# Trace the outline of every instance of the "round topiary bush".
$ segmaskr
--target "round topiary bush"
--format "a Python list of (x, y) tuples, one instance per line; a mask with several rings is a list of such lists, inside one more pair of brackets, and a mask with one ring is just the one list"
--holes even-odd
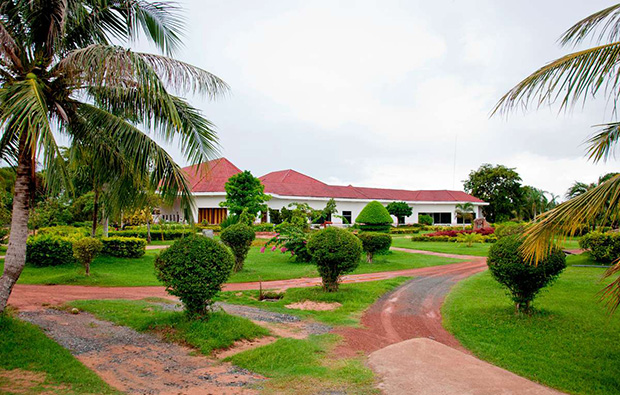
[(346, 230), (333, 227), (329, 227), (321, 230), (311, 236), (307, 244), (307, 248), (316, 264), (323, 281), (323, 287), (328, 292), (334, 292), (338, 290), (338, 284), (341, 275), (351, 272), (358, 266), (362, 250), (362, 243), (356, 236)]
[(251, 247), (252, 242), (255, 238), (255, 233), (252, 227), (244, 223), (239, 222), (239, 223), (234, 224), (227, 227), (223, 230), (220, 237), (223, 243), (227, 245), (231, 249), (235, 259), (234, 271), (237, 272), (242, 270), (245, 259)]
[(367, 232), (363, 232), (357, 235), (362, 242), (363, 250), (366, 254), (368, 263), (372, 263), (374, 254), (386, 251), (388, 251), (392, 243), (392, 238), (389, 234), (381, 233)]
[(511, 235), (499, 239), (489, 250), (487, 261), (492, 276), (501, 284), (507, 288), (511, 297), (515, 304), (515, 312), (529, 312), (531, 303), (540, 290), (553, 282), (566, 267), (566, 261), (565, 254), (558, 248), (553, 248), (547, 257), (536, 265), (526, 262), (520, 250), (524, 239), (519, 235)]
[(379, 201), (372, 201), (365, 206), (355, 220), (356, 224), (360, 224), (360, 228), (365, 231), (385, 232), (389, 232), (393, 220), (388, 211)]
[(74, 242), (73, 243), (73, 254), (76, 259), (85, 267), (85, 272), (86, 276), (90, 276), (90, 265), (94, 258), (100, 253), (103, 248), (102, 242), (98, 239), (91, 237), (85, 237)]
[(231, 252), (222, 244), (212, 239), (201, 236), (191, 236), (177, 241), (171, 246), (159, 254), (155, 261), (155, 268), (157, 277), (166, 287), (167, 292), (180, 298), (185, 307), (186, 313), (191, 317), (207, 317), (213, 297), (221, 290), (221, 286), (228, 278), (234, 263), (234, 258)]

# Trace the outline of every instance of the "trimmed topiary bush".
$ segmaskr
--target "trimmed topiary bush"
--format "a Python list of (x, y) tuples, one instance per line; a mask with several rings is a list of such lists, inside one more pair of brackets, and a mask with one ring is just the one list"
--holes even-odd
[(145, 254), (146, 244), (146, 240), (141, 238), (125, 237), (111, 237), (102, 239), (103, 246), (102, 253), (104, 255), (126, 258), (137, 258), (141, 257)]
[(388, 211), (379, 201), (372, 201), (365, 206), (357, 217), (355, 222), (360, 225), (360, 229), (366, 231), (385, 232), (389, 232), (393, 220)]
[(487, 263), (493, 277), (508, 289), (510, 295), (515, 304), (515, 312), (530, 313), (530, 305), (532, 301), (542, 288), (552, 283), (566, 267), (566, 260), (565, 255), (560, 249), (554, 248), (547, 257), (536, 265), (526, 262), (520, 250), (524, 239), (519, 235), (512, 235), (501, 238), (490, 248)]
[(255, 238), (255, 233), (252, 227), (243, 223), (238, 223), (229, 226), (223, 230), (220, 237), (223, 243), (227, 245), (231, 249), (235, 259), (234, 271), (237, 272), (243, 269), (243, 265), (251, 246), (252, 242)]
[(595, 232), (591, 232), (583, 236), (579, 241), (580, 247), (589, 251), (591, 255), (596, 261), (604, 263), (611, 263), (620, 257), (620, 233), (604, 233), (596, 231)]
[(316, 264), (323, 281), (323, 287), (328, 292), (334, 292), (338, 290), (339, 281), (341, 276), (354, 270), (359, 264), (362, 251), (362, 243), (356, 236), (346, 230), (333, 227), (329, 227), (321, 230), (311, 236), (307, 244), (307, 248)]
[(102, 250), (103, 246), (102, 242), (98, 239), (90, 237), (86, 237), (73, 242), (73, 255), (77, 261), (81, 263), (85, 268), (85, 272), (86, 276), (90, 276), (90, 265), (93, 260)]
[(180, 298), (185, 308), (186, 313), (191, 317), (208, 317), (209, 309), (215, 296), (221, 289), (222, 284), (228, 279), (235, 261), (233, 256), (229, 249), (222, 244), (212, 239), (201, 236), (193, 236), (179, 240), (158, 255), (155, 261), (155, 269), (158, 279), (163, 282), (166, 287), (167, 292)]
[(366, 252), (367, 262), (372, 263), (374, 254), (382, 252), (388, 251), (392, 243), (392, 238), (389, 234), (381, 233), (367, 232), (363, 232), (357, 235), (362, 243), (363, 251)]
[(44, 267), (75, 263), (75, 259), (73, 255), (73, 251), (72, 240), (68, 238), (49, 235), (48, 234), (33, 237), (29, 237), (27, 241), (26, 264), (37, 267)]
[(418, 216), (418, 224), (424, 225), (428, 226), (433, 225), (433, 218), (429, 215), (424, 214)]

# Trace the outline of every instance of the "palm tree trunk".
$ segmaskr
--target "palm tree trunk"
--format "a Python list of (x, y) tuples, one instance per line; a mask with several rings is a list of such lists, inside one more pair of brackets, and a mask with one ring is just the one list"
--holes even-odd
[(151, 244), (152, 240), (151, 235), (151, 230), (150, 221), (147, 220), (147, 243), (150, 244)]
[(93, 210), (92, 224), (91, 237), (95, 238), (96, 232), (98, 215), (99, 205), (99, 192), (98, 188), (95, 188)]
[(26, 133), (23, 133), (20, 141), (18, 165), (16, 171), (16, 177), (14, 193), (11, 226), (8, 248), (7, 249), (3, 274), (0, 278), (0, 314), (4, 311), (14, 285), (18, 279), (25, 265), (26, 257), (26, 244), (28, 236), (28, 221), (31, 198), (31, 184), (33, 180), (33, 172), (34, 168), (32, 154), (26, 142)]

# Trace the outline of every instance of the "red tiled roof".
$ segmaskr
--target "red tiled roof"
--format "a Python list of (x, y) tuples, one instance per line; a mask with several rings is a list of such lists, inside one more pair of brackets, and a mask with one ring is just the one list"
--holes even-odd
[(187, 175), (189, 183), (193, 192), (225, 192), (224, 185), (230, 177), (242, 171), (225, 158), (220, 158), (197, 165), (185, 167), (183, 169)]
[[(269, 173), (259, 178), (265, 187), (265, 193), (283, 196), (341, 198), (375, 200), (446, 202), (462, 202), (483, 203), (483, 201), (461, 191), (435, 190), (426, 190), (416, 191), (392, 189), (329, 185), (296, 171), (288, 169)], [(196, 175), (196, 166), (184, 168), (188, 174), (193, 192), (225, 192), (224, 185), (228, 178), (242, 171), (224, 157), (204, 164), (210, 172)]]

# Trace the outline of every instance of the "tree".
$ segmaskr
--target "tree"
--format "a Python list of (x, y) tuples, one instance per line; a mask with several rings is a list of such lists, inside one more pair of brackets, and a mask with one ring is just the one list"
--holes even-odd
[(483, 212), (486, 218), (491, 222), (500, 222), (508, 220), (513, 217), (512, 210), (521, 204), (522, 196), (521, 179), (517, 172), (513, 169), (500, 165), (483, 164), (478, 170), (470, 172), (468, 179), (464, 181), (464, 188), (466, 192), (489, 203), (489, 206), (483, 206)]
[(550, 202), (546, 195), (547, 192), (531, 186), (523, 186), (523, 196), (520, 214), (521, 219), (530, 220), (535, 220), (538, 215), (550, 208)]
[(469, 202), (464, 203), (459, 203), (455, 205), (455, 215), (457, 219), (462, 219), (463, 224), (463, 228), (465, 228), (465, 223), (468, 218), (472, 222), (475, 216), (473, 203)]
[[(616, 4), (586, 17), (567, 30), (560, 39), (561, 46), (578, 45), (589, 39), (597, 45), (564, 56), (545, 65), (531, 74), (506, 93), (498, 102), (492, 114), (507, 113), (517, 108), (526, 109), (531, 103), (539, 107), (559, 101), (561, 110), (573, 109), (575, 104), (581, 104), (588, 98), (600, 95), (613, 102), (612, 116), (617, 117), (616, 105), (620, 96), (620, 12), (620, 4)], [(585, 224), (592, 224), (601, 219), (615, 223), (620, 212), (620, 175), (616, 175), (599, 185), (574, 197), (542, 215), (539, 222), (527, 230), (523, 250), (528, 261), (534, 263), (542, 261), (549, 253), (549, 245), (560, 239), (572, 235)], [(599, 130), (587, 140), (588, 158), (594, 162), (606, 161), (613, 156), (615, 147), (620, 139), (620, 122), (614, 121), (598, 126)], [(620, 306), (620, 276), (605, 288), (603, 294), (612, 312)], [(611, 276), (620, 272), (620, 261), (607, 271), (606, 275)]]
[[(50, 192), (59, 191), (62, 185), (70, 187), (67, 168), (56, 142), (56, 134), (64, 136), (74, 145), (81, 145), (96, 157), (105, 158), (107, 169), (128, 168), (133, 177), (123, 182), (142, 186), (147, 179), (151, 185), (158, 185), (161, 197), (171, 203), (180, 196), (183, 207), (189, 210), (193, 204), (191, 189), (183, 172), (170, 156), (152, 137), (169, 143), (178, 136), (184, 156), (192, 163), (205, 162), (214, 152), (217, 141), (211, 123), (187, 102), (169, 92), (192, 92), (214, 97), (228, 88), (224, 82), (206, 71), (164, 55), (136, 52), (110, 43), (128, 42), (142, 34), (163, 53), (171, 56), (179, 46), (182, 23), (175, 6), (165, 1), (92, 0), (46, 1), (5, 0), (0, 3), (0, 126), (3, 135), (0, 141), (0, 158), (16, 167), (16, 172), (10, 237), (3, 274), (0, 280), (0, 312), (4, 311), (9, 296), (24, 267), (30, 203), (34, 193), (33, 180), (36, 159), (40, 158), (45, 169), (46, 186)], [(141, 127), (151, 131), (146, 134)]]
[(267, 205), (264, 203), (272, 198), (264, 193), (264, 186), (259, 179), (253, 176), (250, 171), (246, 170), (231, 177), (225, 184), (226, 200), (220, 203), (220, 207), (227, 207), (230, 212), (234, 215), (240, 215), (245, 209), (255, 217), (259, 212), (267, 210)]
[(567, 191), (565, 195), (566, 199), (571, 199), (581, 195), (596, 187), (606, 181), (607, 181), (619, 173), (608, 173), (599, 177), (598, 182), (594, 182), (589, 184), (579, 181), (575, 181)]
[(363, 231), (370, 231), (387, 232), (390, 230), (393, 220), (385, 207), (379, 201), (371, 201), (362, 209), (355, 222), (360, 225)]
[(403, 201), (399, 202), (394, 201), (394, 202), (389, 203), (386, 207), (389, 213), (397, 218), (397, 224), (405, 224), (405, 217), (411, 216), (413, 211), (411, 207), (407, 203)]

